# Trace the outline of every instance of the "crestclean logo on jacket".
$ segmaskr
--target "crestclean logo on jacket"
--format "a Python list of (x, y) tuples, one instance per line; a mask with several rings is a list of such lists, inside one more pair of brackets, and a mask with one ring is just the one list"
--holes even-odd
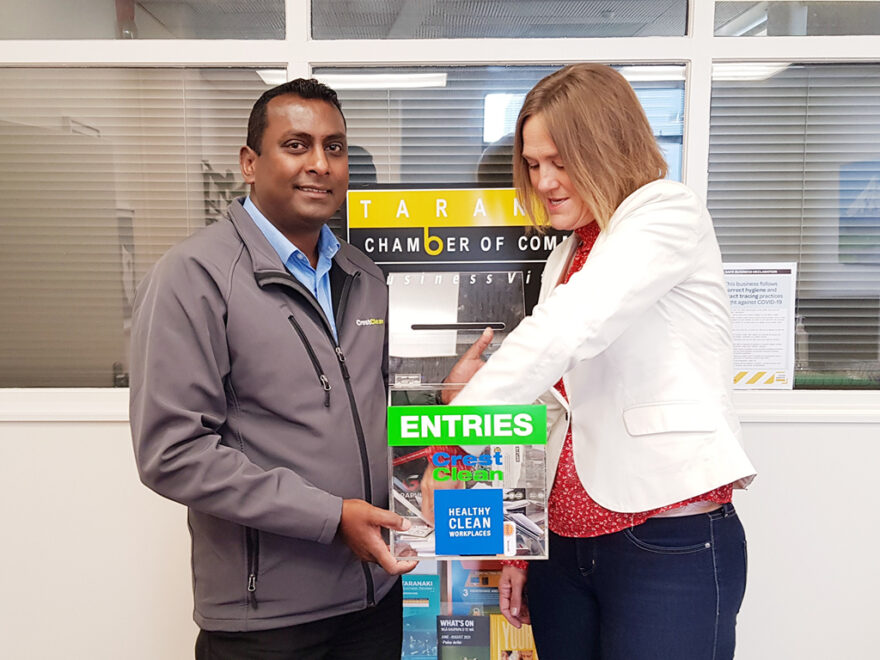
[(385, 322), (384, 319), (372, 318), (367, 319), (356, 319), (356, 326), (365, 326), (384, 325)]

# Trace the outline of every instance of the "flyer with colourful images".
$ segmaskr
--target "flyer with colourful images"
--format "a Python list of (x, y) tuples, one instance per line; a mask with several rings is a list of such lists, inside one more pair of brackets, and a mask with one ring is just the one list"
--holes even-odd
[(402, 660), (437, 660), (437, 627), (436, 620), (441, 610), (440, 575), (409, 574), (402, 576), (403, 600), (403, 629)]
[(547, 549), (546, 492), (544, 463), (547, 434), (546, 407), (538, 405), (514, 406), (448, 406), (399, 405), (388, 408), (388, 440), (391, 451), (391, 500), (394, 511), (409, 520), (410, 528), (404, 532), (391, 531), (391, 549), (395, 557), (493, 557), (545, 558)]
[(490, 618), (490, 636), (491, 640), (490, 653), (491, 660), (538, 660), (532, 629), (531, 625), (525, 624), (518, 629), (513, 626), (500, 614), (493, 614)]
[(439, 660), (490, 660), (491, 645), (490, 636), (490, 617), (478, 616), (453, 616), (437, 616), (437, 631)]
[(452, 614), (461, 615), (487, 615), (500, 612), (499, 607), (498, 586), (502, 568), (501, 562), (492, 560), (462, 560), (450, 560), (447, 565), (447, 592), (446, 597)]

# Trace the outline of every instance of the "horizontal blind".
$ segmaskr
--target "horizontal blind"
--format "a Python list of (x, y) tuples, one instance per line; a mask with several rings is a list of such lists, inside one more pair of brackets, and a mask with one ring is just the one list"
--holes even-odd
[[(352, 185), (372, 182), (434, 185), (463, 184), (511, 185), (512, 134), (508, 133), (492, 143), (484, 141), (486, 122), (504, 123), (510, 130), (521, 105), (523, 96), (541, 79), (559, 68), (555, 66), (464, 66), (456, 67), (341, 68), (321, 67), (314, 70), (315, 77), (332, 85), (343, 75), (346, 87), (337, 87), (347, 121), (349, 144), (359, 148), (351, 161)], [(633, 67), (632, 82), (671, 165), (669, 178), (680, 179), (681, 146), (684, 105), (683, 66)], [(506, 112), (493, 117), (487, 95), (508, 94), (512, 101)], [(401, 88), (412, 81), (426, 78), (426, 74), (434, 74), (432, 85), (418, 88)], [(365, 88), (381, 73), (385, 87), (377, 89)], [(629, 68), (621, 67), (623, 74), (628, 75)]]
[(798, 261), (797, 310), (808, 336), (798, 342), (796, 387), (880, 387), (880, 206), (880, 64), (819, 64), (781, 65), (759, 67), (724, 63), (715, 65), (712, 95), (708, 200), (725, 261)]
[[(512, 186), (513, 140), (515, 121), (527, 92), (542, 78), (558, 70), (559, 66), (459, 66), (453, 67), (338, 68), (320, 67), (313, 72), (317, 78), (337, 87), (347, 121), (352, 187), (378, 185), (432, 188)], [(684, 66), (622, 66), (622, 74), (630, 77), (654, 130), (671, 164), (670, 178), (680, 178), (684, 88)], [(490, 297), (481, 301), (462, 289), (462, 298), (452, 304), (459, 321), (503, 320), (508, 328), (514, 327), (522, 315), (503, 301), (514, 295), (523, 296), (524, 309), (529, 310), (537, 300), (538, 286), (528, 286), (516, 293), (503, 291), (477, 287)], [(392, 373), (422, 373), (422, 382), (442, 380), (455, 359), (440, 358), (428, 360), (409, 358), (392, 346)], [(463, 351), (476, 336), (458, 333), (456, 350)], [(382, 249), (375, 244), (367, 248), (368, 256), (383, 259)]]
[[(312, 72), (316, 78), (336, 87), (346, 116), (350, 154), (351, 187), (358, 187), (377, 183), (432, 187), (471, 185), (484, 186), (512, 186), (513, 125), (525, 95), (540, 79), (560, 68), (556, 66), (461, 66), (457, 67), (389, 67), (385, 68), (319, 67)], [(620, 71), (629, 78), (642, 104), (669, 165), (669, 179), (681, 180), (682, 142), (684, 111), (684, 67), (676, 65), (620, 67)], [(493, 113), (493, 105), (486, 97), (506, 94), (510, 102), (503, 112)], [(344, 206), (334, 218), (331, 227), (344, 227), (345, 210)], [(487, 134), (495, 135), (510, 131), (492, 142), (485, 141)], [(410, 87), (415, 81), (427, 81), (424, 87)], [(384, 87), (369, 88), (379, 79)], [(501, 131), (486, 130), (488, 125)]]
[(245, 139), (247, 118), (253, 101), (268, 87), (253, 69), (220, 69), (0, 68), (0, 196), (3, 200), (0, 217), (0, 387), (112, 386), (126, 384), (128, 334), (133, 286), (164, 251), (216, 217), (232, 196), (245, 191), (238, 170), (238, 151)]
[[(232, 198), (245, 192), (238, 168), (238, 152), (245, 139), (247, 117), (254, 100), (269, 87), (255, 70), (216, 68), (6, 68), (0, 70), (4, 94), (0, 100), (0, 191), (5, 202), (0, 217), (0, 387), (125, 386), (133, 288), (162, 253), (194, 231), (217, 218)], [(509, 126), (524, 93), (556, 67), (454, 67), (441, 69), (389, 68), (385, 72), (396, 75), (428, 71), (445, 73), (444, 87), (420, 89), (339, 89), (350, 132), (352, 185), (379, 183), (443, 186), (461, 184), (510, 185), (510, 136), (492, 144), (485, 142), (486, 96), (491, 93), (511, 94), (516, 100), (498, 120)], [(683, 88), (680, 66), (670, 81), (634, 82), (672, 164), (680, 161)], [(330, 224), (341, 232), (343, 209)], [(674, 164), (672, 177), (681, 175)]]

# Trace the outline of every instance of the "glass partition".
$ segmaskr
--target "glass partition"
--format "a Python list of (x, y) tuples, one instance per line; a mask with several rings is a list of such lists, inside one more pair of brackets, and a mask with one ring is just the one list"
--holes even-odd
[(554, 0), (539, 2), (520, 0), (432, 0), (384, 2), (368, 1), (354, 3), (349, 0), (311, 0), (312, 36), (316, 39), (387, 39), (512, 38), (679, 36), (686, 34), (688, 0), (613, 0), (598, 2), (583, 0)]
[(1, 68), (0, 73), (0, 153), (0, 195), (4, 199), (0, 219), (0, 387), (94, 387), (127, 386), (127, 346), (134, 287), (161, 254), (195, 230), (216, 220), (234, 197), (246, 192), (239, 173), (238, 150), (245, 140), (247, 118), (254, 100), (269, 87), (253, 69), (107, 68)]
[(115, 0), (30, 0), (26, 3), (8, 2), (0, 4), (0, 39), (283, 39), (285, 35), (285, 0)]
[(880, 35), (880, 2), (859, 0), (855, 1), (836, 0), (832, 1), (777, 1), (751, 2), (715, 0), (715, 35), (726, 37), (749, 36), (820, 36), (843, 35)]
[(712, 97), (708, 202), (726, 262), (798, 262), (797, 315), (801, 322), (797, 340), (795, 387), (880, 387), (880, 188), (880, 64), (791, 64), (767, 62), (715, 64)]

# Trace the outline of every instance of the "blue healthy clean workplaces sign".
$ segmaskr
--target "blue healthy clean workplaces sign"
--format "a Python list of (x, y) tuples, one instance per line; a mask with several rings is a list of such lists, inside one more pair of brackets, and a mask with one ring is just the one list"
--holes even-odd
[(474, 488), (468, 489), (436, 490), (434, 496), (436, 546), (434, 551), (439, 555), (495, 555), (504, 553), (503, 522), (503, 491), (499, 488)]

